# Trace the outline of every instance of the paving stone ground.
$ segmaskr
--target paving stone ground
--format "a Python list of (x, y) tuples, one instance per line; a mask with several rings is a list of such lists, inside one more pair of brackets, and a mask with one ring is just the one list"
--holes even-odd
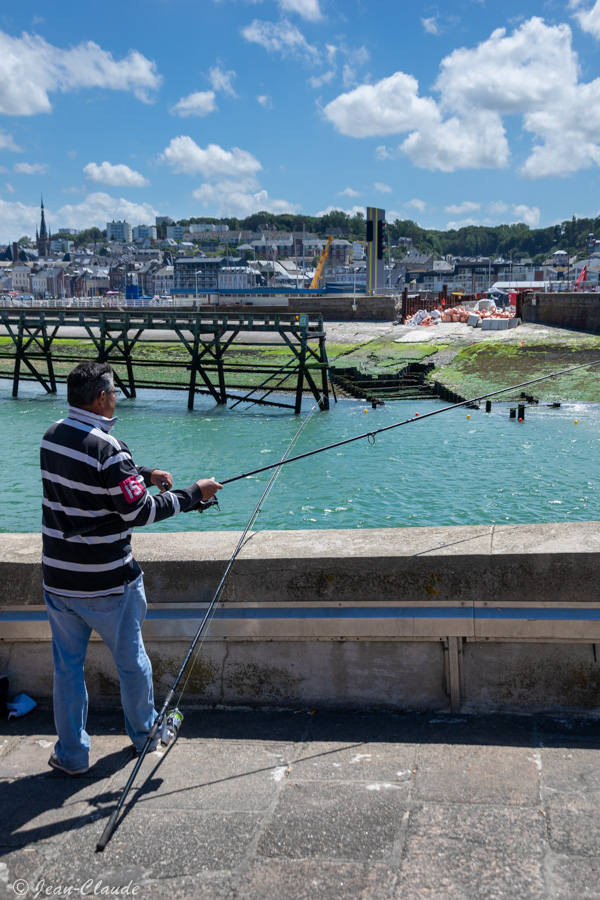
[(487, 716), (306, 710), (195, 709), (187, 712), (178, 740), (164, 752), (147, 756), (111, 840), (103, 853), (96, 853), (96, 844), (133, 767), (119, 709), (91, 713), (88, 725), (93, 738), (92, 766), (86, 775), (69, 779), (46, 765), (55, 737), (51, 710), (37, 708), (25, 718), (0, 722), (0, 897), (111, 896), (260, 900), (364, 898), (370, 900), (505, 898), (600, 898), (600, 719), (589, 718), (492, 715)]

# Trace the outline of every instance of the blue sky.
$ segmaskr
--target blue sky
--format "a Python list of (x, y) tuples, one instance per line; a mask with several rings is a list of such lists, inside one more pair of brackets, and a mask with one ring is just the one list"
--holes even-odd
[(148, 0), (143, 4), (105, 1), (94, 5), (67, 1), (58, 4), (6, 3), (0, 13), (0, 242), (35, 233), (42, 193), (49, 226), (82, 228), (125, 217), (132, 225), (153, 223), (155, 216), (244, 216), (262, 209), (316, 215), (335, 207), (351, 212), (372, 204), (387, 209), (388, 219), (411, 218), (427, 229), (521, 221), (537, 228), (575, 216), (598, 216), (600, 209), (600, 0), (532, 0), (525, 6), (512, 0), (455, 0), (443, 3), (350, 0)]

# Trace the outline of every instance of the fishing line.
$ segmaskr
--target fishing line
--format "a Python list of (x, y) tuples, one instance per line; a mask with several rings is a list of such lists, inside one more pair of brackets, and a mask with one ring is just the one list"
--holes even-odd
[[(200, 639), (214, 615), (216, 606), (232, 567), (243, 546), (247, 534), (280, 472), (280, 467), (317, 407), (317, 401), (293, 437), (276, 469), (264, 490), (231, 556), (215, 593), (206, 611), (173, 684), (149, 732), (144, 746), (115, 808), (112, 813), (96, 846), (96, 852), (103, 852), (114, 830), (120, 812), (150, 747), (157, 738), (173, 699), (174, 694), (197, 647), (197, 651), (179, 696), (178, 705), (181, 700), (204, 641)], [(182, 718), (177, 708), (171, 711), (178, 716), (173, 737), (177, 735)]]
[(424, 414), (415, 416), (405, 420), (326, 445), (296, 456), (287, 458), (278, 463), (267, 465), (219, 482), (224, 485), (234, 482), (271, 469), (279, 465), (283, 465), (307, 458), (316, 454), (348, 444), (366, 438), (371, 444), (375, 444), (375, 436), (390, 430), (406, 425), (411, 424), (448, 411), (495, 396), (515, 390), (584, 368), (600, 364), (600, 359), (579, 365), (502, 389), (497, 390), (480, 396), (464, 400)]
[[(343, 446), (362, 439), (367, 439), (370, 444), (374, 444), (377, 435), (405, 425), (413, 424), (434, 416), (495, 396), (530, 386), (534, 384), (592, 366), (600, 365), (600, 359), (594, 361), (578, 365), (515, 385), (462, 401), (398, 422), (323, 446), (296, 456), (283, 458), (280, 462), (267, 465), (220, 481), (222, 485), (230, 484), (242, 479), (294, 462), (304, 459), (328, 450)], [(87, 534), (110, 523), (119, 521), (119, 516), (112, 515), (94, 522), (63, 533), (65, 539)]]
[[(304, 421), (293, 437), (269, 481), (245, 528), (229, 561), (210, 606), (212, 610), (211, 614), (205, 616), (206, 622), (202, 623), (201, 628), (208, 630), (208, 626), (214, 617), (216, 610), (216, 602), (223, 589), (234, 562), (241, 550), (247, 534), (266, 500), (275, 482), (281, 471), (281, 465), (311, 418), (317, 407), (317, 403), (315, 403)], [(178, 698), (177, 707), (180, 703), (205, 640), (205, 635), (201, 640)]]

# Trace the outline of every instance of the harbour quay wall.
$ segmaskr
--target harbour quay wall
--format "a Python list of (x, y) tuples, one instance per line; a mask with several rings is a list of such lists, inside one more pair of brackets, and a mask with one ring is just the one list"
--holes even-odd
[[(421, 709), (597, 712), (600, 702), (600, 522), (529, 525), (507, 525), (392, 529), (265, 532), (251, 533), (233, 567), (185, 689), (185, 703)], [(169, 690), (240, 536), (234, 532), (138, 534), (134, 534), (134, 552), (143, 569), (149, 606), (143, 634), (153, 665), (158, 703)], [(41, 596), (41, 536), (37, 534), (4, 534), (0, 536), (0, 674), (10, 677), (10, 695), (23, 692), (42, 702), (51, 700), (52, 660), (50, 634)], [(93, 635), (86, 662), (86, 681), (93, 704), (115, 704), (119, 695), (117, 673), (107, 648)]]
[(288, 295), (286, 303), (266, 303), (263, 298), (258, 297), (254, 301), (247, 297), (239, 302), (221, 299), (219, 303), (209, 308), (217, 312), (227, 312), (231, 307), (249, 313), (253, 312), (286, 313), (317, 313), (322, 315), (325, 321), (396, 321), (401, 313), (401, 300), (394, 296), (380, 295), (370, 296), (350, 293), (322, 294), (317, 297), (306, 295)]
[(524, 322), (551, 325), (564, 328), (600, 333), (600, 293), (540, 293), (534, 295), (528, 294), (523, 301), (522, 310), (522, 318)]

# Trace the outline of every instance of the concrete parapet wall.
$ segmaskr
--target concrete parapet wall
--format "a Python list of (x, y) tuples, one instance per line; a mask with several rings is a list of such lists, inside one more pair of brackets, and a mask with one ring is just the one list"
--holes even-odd
[[(393, 706), (411, 708), (596, 709), (599, 705), (600, 659), (595, 642), (600, 642), (600, 530), (597, 522), (567, 524), (337, 531), (257, 532), (250, 537), (235, 564), (186, 691), (188, 698), (203, 702)], [(238, 533), (138, 534), (134, 538), (134, 552), (144, 570), (149, 610), (144, 632), (159, 694), (168, 690), (238, 540)], [(51, 694), (52, 668), (48, 626), (41, 602), (41, 536), (6, 533), (0, 537), (0, 671), (11, 678), (11, 692), (23, 691), (39, 698)], [(86, 666), (87, 686), (94, 701), (113, 700), (119, 688), (113, 663), (100, 641), (92, 641)]]
[(251, 303), (221, 302), (214, 307), (215, 311), (226, 312), (231, 308), (240, 309), (248, 313), (265, 311), (271, 313), (281, 312), (314, 313), (322, 315), (325, 321), (346, 321), (350, 320), (371, 321), (394, 321), (399, 318), (401, 311), (401, 301), (393, 296), (368, 296), (364, 294), (358, 294), (354, 297), (353, 292), (346, 294), (333, 294), (314, 297), (303, 295), (289, 295), (286, 305), (266, 304), (258, 298)]
[(522, 317), (525, 322), (551, 325), (564, 328), (600, 333), (600, 293), (544, 293), (540, 292), (535, 295), (535, 299), (529, 294), (523, 302)]

